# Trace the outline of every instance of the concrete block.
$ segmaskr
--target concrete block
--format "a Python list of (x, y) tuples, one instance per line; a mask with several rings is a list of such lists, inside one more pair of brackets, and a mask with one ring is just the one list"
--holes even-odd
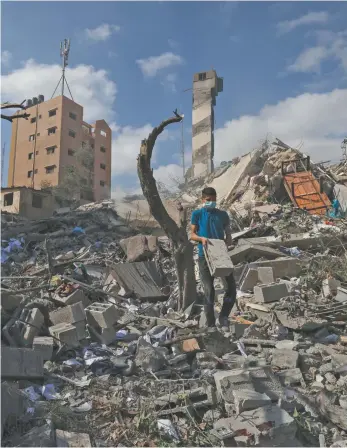
[(293, 368), (295, 369), (290, 369), (277, 372), (276, 373), (275, 375), (279, 378), (280, 381), (283, 386), (292, 386), (300, 384), (300, 385), (304, 385), (304, 380), (300, 369), (298, 368)]
[(258, 270), (258, 275), (260, 284), (266, 285), (269, 284), (276, 282), (275, 281), (274, 275), (272, 267), (259, 267)]
[(77, 333), (77, 337), (79, 341), (80, 341), (86, 338), (86, 323), (85, 321), (82, 321), (72, 324), (76, 329)]
[(288, 296), (288, 289), (286, 284), (282, 283), (276, 283), (269, 285), (265, 285), (255, 286), (254, 289), (255, 298), (256, 302), (261, 303), (267, 303), (277, 301), (284, 297)]
[(248, 269), (248, 270), (240, 284), (240, 290), (244, 292), (251, 291), (253, 291), (253, 288), (257, 285), (258, 281), (258, 271), (255, 269)]
[(33, 350), (39, 351), (41, 354), (44, 361), (51, 360), (53, 352), (54, 342), (53, 338), (51, 337), (35, 337), (33, 341)]
[(271, 400), (266, 394), (257, 392), (250, 390), (244, 390), (236, 389), (232, 391), (234, 398), (236, 413), (239, 414), (244, 411), (254, 409), (271, 404)]
[(30, 315), (27, 320), (28, 324), (25, 327), (23, 335), (23, 344), (26, 346), (31, 346), (35, 336), (39, 334), (42, 326), (44, 322), (44, 317), (40, 310), (38, 308), (34, 308), (30, 310)]
[(101, 332), (100, 336), (102, 340), (103, 344), (107, 345), (112, 343), (115, 340), (117, 332), (116, 331), (113, 327), (108, 327), (110, 328), (101, 328)]
[(234, 267), (232, 262), (228, 253), (227, 246), (223, 240), (213, 239), (209, 239), (209, 244), (204, 247), (204, 251), (207, 262), (212, 276), (217, 277), (226, 277), (230, 275), (233, 271)]
[(250, 263), (248, 267), (253, 269), (257, 269), (260, 267), (272, 267), (275, 279), (280, 279), (285, 277), (289, 277), (289, 278), (298, 276), (302, 270), (302, 262), (295, 258), (285, 257), (281, 257), (274, 260), (270, 260), (258, 261)]
[(1, 349), (1, 376), (5, 379), (26, 379), (39, 378), (43, 377), (43, 364), (44, 362), (41, 353), (27, 348), (17, 348), (2, 346)]
[(242, 369), (234, 369), (236, 370), (222, 371), (218, 371), (214, 373), (214, 378), (216, 386), (217, 392), (218, 397), (223, 400), (230, 403), (234, 403), (234, 397), (232, 392), (234, 388), (242, 390), (250, 390), (255, 391), (249, 372)]
[(87, 448), (92, 447), (89, 434), (81, 433), (69, 432), (57, 429), (56, 432), (56, 447), (80, 447)]
[(299, 353), (290, 349), (274, 349), (272, 353), (272, 359), (271, 364), (273, 367), (277, 367), (281, 369), (295, 369), (298, 365), (299, 357)]
[(55, 325), (62, 323), (71, 324), (85, 320), (86, 316), (82, 302), (77, 303), (64, 307), (50, 313), (49, 315), (51, 322)]
[(78, 333), (76, 328), (71, 324), (61, 323), (48, 328), (51, 335), (60, 340), (60, 344), (66, 344), (70, 347), (78, 347), (79, 345)]
[(130, 262), (143, 261), (148, 259), (152, 257), (152, 253), (148, 246), (147, 238), (143, 235), (137, 235), (132, 237), (120, 240), (120, 245), (127, 256), (127, 261)]
[(66, 306), (75, 304), (79, 302), (82, 302), (83, 307), (85, 308), (91, 304), (91, 302), (85, 294), (82, 289), (77, 289), (71, 294), (65, 297), (61, 297), (57, 293), (54, 298)]
[(87, 319), (89, 324), (93, 326), (96, 324), (102, 328), (109, 328), (113, 326), (122, 316), (122, 312), (118, 310), (115, 306), (109, 303), (100, 303), (94, 302), (93, 304), (86, 308)]
[(269, 247), (258, 244), (249, 244), (251, 243), (242, 244), (241, 245), (239, 241), (238, 247), (237, 245), (233, 250), (228, 253), (233, 263), (236, 264), (244, 262), (250, 262), (255, 261), (263, 257), (267, 259), (274, 259), (282, 256), (283, 254), (279, 250), (273, 249)]

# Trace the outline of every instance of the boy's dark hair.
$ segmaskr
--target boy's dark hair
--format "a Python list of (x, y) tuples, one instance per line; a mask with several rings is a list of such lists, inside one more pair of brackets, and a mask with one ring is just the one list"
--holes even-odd
[(202, 190), (202, 196), (203, 198), (209, 196), (214, 196), (216, 197), (217, 195), (216, 190), (214, 188), (210, 187), (207, 187)]

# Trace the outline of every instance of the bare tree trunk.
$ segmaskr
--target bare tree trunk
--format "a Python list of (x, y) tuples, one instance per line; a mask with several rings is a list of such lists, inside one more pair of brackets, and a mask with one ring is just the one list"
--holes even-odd
[[(25, 118), (27, 120), (30, 115), (31, 114), (29, 114), (25, 112), (20, 114), (17, 111), (16, 113), (10, 116), (1, 113), (1, 119), (4, 119), (11, 122), (15, 119), (21, 118)], [(14, 103), (10, 103), (6, 102), (1, 104), (1, 110), (6, 109), (14, 108), (18, 108), (24, 110), (27, 108), (24, 106), (25, 100), (20, 104)]]
[(143, 140), (141, 144), (140, 153), (137, 160), (138, 175), (143, 193), (148, 202), (151, 214), (159, 224), (171, 241), (174, 253), (175, 264), (179, 289), (179, 298), (178, 309), (184, 308), (190, 305), (196, 298), (196, 289), (195, 274), (193, 256), (193, 247), (188, 238), (186, 228), (186, 219), (181, 219), (181, 226), (178, 226), (174, 220), (170, 217), (161, 200), (151, 166), (151, 159), (155, 143), (157, 138), (163, 131), (165, 127), (173, 123), (179, 123), (183, 118), (177, 115), (164, 121), (152, 130), (147, 139)]

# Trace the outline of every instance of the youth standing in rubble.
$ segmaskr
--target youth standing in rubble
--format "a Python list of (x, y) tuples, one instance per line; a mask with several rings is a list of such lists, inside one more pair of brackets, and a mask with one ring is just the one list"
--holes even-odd
[[(207, 326), (210, 328), (215, 328), (214, 300), (215, 296), (214, 282), (214, 278), (211, 274), (206, 260), (204, 254), (203, 246), (205, 246), (209, 243), (208, 239), (223, 239), (228, 247), (232, 244), (230, 225), (230, 220), (227, 212), (220, 210), (216, 207), (217, 194), (214, 188), (208, 187), (203, 189), (202, 194), (202, 206), (200, 209), (193, 211), (191, 219), (191, 240), (198, 242), (199, 266), (200, 278), (203, 286), (205, 297), (204, 309), (206, 314)], [(225, 278), (227, 285), (219, 318), (219, 324), (226, 332), (229, 328), (229, 322), (228, 317), (236, 301), (236, 286), (233, 274)]]

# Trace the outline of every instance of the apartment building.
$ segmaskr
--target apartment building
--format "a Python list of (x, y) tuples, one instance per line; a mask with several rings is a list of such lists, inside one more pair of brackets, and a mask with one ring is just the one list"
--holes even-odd
[(33, 189), (40, 189), (45, 185), (58, 186), (64, 181), (64, 169), (70, 165), (76, 166), (77, 161), (75, 154), (80, 147), (88, 143), (94, 151), (94, 171), (92, 175), (92, 191), (81, 188), (81, 199), (96, 201), (109, 198), (111, 191), (111, 151), (112, 131), (103, 118), (90, 125), (83, 121), (83, 107), (75, 102), (64, 96), (55, 97), (47, 101), (41, 95), (27, 102), (27, 112), (31, 115), (27, 120), (21, 119), (13, 120), (8, 175), (8, 187), (29, 187)]

